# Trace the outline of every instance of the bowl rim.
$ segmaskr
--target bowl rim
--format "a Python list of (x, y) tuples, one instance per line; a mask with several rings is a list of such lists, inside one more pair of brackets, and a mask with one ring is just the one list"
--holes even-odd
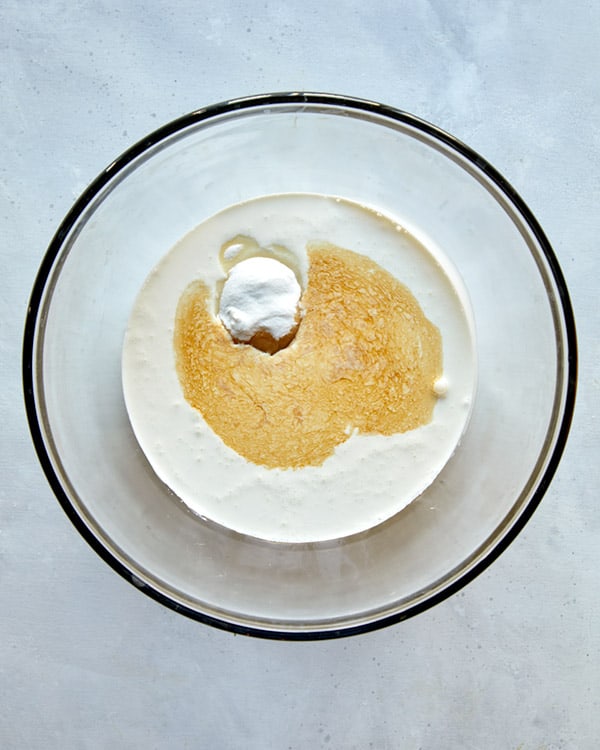
[[(292, 91), (260, 94), (227, 100), (192, 111), (165, 124), (136, 142), (108, 165), (88, 186), (76, 200), (61, 222), (44, 255), (33, 285), (25, 318), (22, 354), (22, 382), (26, 414), (34, 447), (48, 483), (67, 516), (91, 548), (122, 577), (156, 601), (194, 620), (234, 633), (281, 640), (323, 640), (359, 634), (392, 625), (429, 609), (457, 592), (483, 572), (516, 538), (534, 513), (551, 482), (563, 454), (573, 417), (577, 386), (578, 355), (575, 320), (567, 285), (556, 256), (542, 228), (527, 205), (510, 183), (491, 164), (463, 142), (435, 125), (403, 110), (373, 101), (344, 95), (313, 92)], [(471, 567), (441, 590), (401, 611), (361, 623), (333, 629), (293, 630), (252, 626), (230, 621), (192, 609), (140, 579), (109, 551), (78, 514), (53, 467), (38, 417), (34, 383), (34, 363), (36, 359), (36, 331), (47, 282), (65, 239), (78, 220), (110, 181), (143, 153), (188, 127), (233, 112), (284, 104), (293, 105), (305, 104), (338, 107), (374, 114), (409, 126), (443, 144), (459, 154), (484, 174), (513, 205), (538, 242), (558, 291), (557, 307), (562, 314), (566, 343), (565, 363), (566, 375), (562, 418), (557, 426), (555, 442), (546, 464), (530, 497), (506, 533)]]

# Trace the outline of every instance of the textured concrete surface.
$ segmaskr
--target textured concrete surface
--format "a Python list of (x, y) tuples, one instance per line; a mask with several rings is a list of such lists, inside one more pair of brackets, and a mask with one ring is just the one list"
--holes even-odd
[[(2, 259), (1, 327), (0, 576), (0, 747), (5, 748), (219, 748), (473, 750), (592, 750), (600, 734), (599, 615), (600, 528), (598, 451), (599, 363), (597, 286), (600, 225), (600, 86), (600, 5), (592, 2), (445, 2), (438, 0), (355, 2), (190, 2), (6, 2), (0, 7), (0, 251)], [(332, 643), (280, 643), (237, 637), (189, 621), (146, 598), (111, 571), (77, 535), (47, 486), (31, 446), (21, 403), (20, 351), (23, 320), (34, 275), (55, 228), (81, 190), (123, 149), (165, 121), (205, 104), (250, 93), (299, 89), (331, 91), (384, 101), (434, 122), (474, 147), (511, 180), (545, 228), (567, 277), (578, 321), (581, 355), (580, 393), (571, 438), (555, 481), (525, 531), (489, 570), (456, 596), (415, 619), (372, 634)]]

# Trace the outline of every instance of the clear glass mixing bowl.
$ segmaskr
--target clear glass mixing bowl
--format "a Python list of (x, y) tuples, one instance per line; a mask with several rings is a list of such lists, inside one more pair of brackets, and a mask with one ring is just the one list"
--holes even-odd
[[(575, 326), (565, 283), (550, 245), (530, 211), (508, 183), (482, 158), (451, 136), (409, 114), (370, 102), (323, 94), (288, 93), (252, 97), (198, 110), (157, 130), (114, 161), (81, 196), (62, 223), (47, 252), (34, 285), (25, 327), (23, 367), (25, 399), (31, 431), (41, 464), (61, 504), (81, 534), (116, 571), (158, 601), (199, 620), (241, 633), (284, 638), (325, 638), (356, 633), (402, 620), (444, 599), (478, 574), (515, 538), (547, 489), (565, 444), (573, 409), (576, 378)], [(326, 543), (278, 544), (243, 536), (192, 514), (155, 476), (133, 436), (122, 399), (120, 367), (123, 333), (136, 295), (149, 270), (173, 244), (205, 218), (234, 203), (262, 195), (283, 192), (315, 192), (342, 196), (377, 207), (417, 228), (443, 249), (460, 273), (471, 297), (477, 331), (479, 384), (469, 428), (453, 458), (432, 486), (403, 512), (368, 532)]]

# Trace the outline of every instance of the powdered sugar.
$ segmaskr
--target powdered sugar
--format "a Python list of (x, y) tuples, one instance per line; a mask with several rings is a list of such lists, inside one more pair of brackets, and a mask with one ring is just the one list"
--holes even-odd
[(234, 339), (241, 342), (249, 342), (256, 333), (265, 332), (278, 340), (289, 334), (297, 325), (298, 311), (301, 289), (294, 273), (288, 266), (272, 258), (260, 257), (252, 257), (238, 263), (232, 267), (223, 287), (219, 309), (219, 317)]

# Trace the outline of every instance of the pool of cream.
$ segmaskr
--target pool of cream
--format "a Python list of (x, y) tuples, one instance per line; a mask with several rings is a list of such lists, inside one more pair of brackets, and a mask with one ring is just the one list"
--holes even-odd
[[(205, 221), (175, 245), (151, 271), (134, 304), (125, 337), (122, 360), (122, 378), (126, 407), (136, 437), (154, 471), (194, 512), (240, 533), (284, 543), (315, 542), (343, 537), (367, 530), (396, 514), (425, 491), (453, 455), (466, 428), (475, 396), (477, 375), (474, 324), (467, 293), (456, 270), (440, 250), (422, 232), (376, 210), (342, 198), (312, 194), (287, 194), (262, 197), (230, 207)], [(287, 470), (269, 469), (252, 464), (225, 445), (184, 398), (175, 367), (173, 340), (175, 313), (180, 296), (191, 281), (200, 278), (217, 291), (225, 275), (218, 254), (223, 245), (238, 235), (250, 236), (261, 246), (282, 245), (292, 254), (301, 280), (306, 283), (308, 264), (306, 245), (311, 242), (328, 242), (368, 256), (408, 286), (429, 319), (440, 329), (443, 347), (443, 380), (431, 423), (415, 430), (390, 436), (353, 434), (321, 466)]]

